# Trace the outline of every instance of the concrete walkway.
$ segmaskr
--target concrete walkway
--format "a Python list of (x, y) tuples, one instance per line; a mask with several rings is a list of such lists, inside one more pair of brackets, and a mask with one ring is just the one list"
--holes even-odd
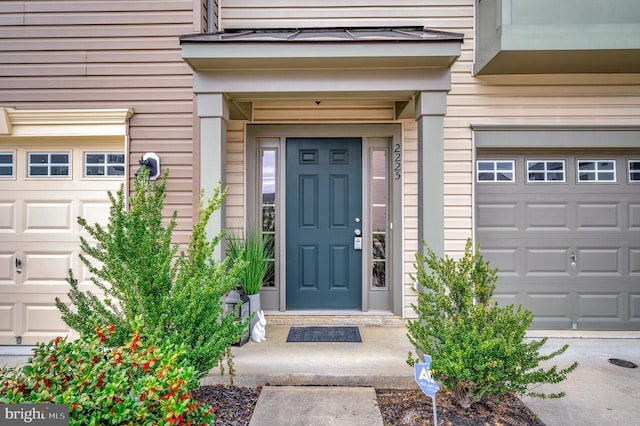
[(269, 386), (263, 388), (249, 426), (383, 426), (382, 417), (377, 405), (375, 389), (370, 387), (349, 387), (281, 386), (277, 387)]

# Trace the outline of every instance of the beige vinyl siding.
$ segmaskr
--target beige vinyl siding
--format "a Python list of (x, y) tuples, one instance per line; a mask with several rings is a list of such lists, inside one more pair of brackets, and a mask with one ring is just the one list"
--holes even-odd
[(227, 160), (225, 164), (225, 183), (228, 188), (228, 192), (226, 200), (226, 214), (225, 218), (227, 228), (245, 228), (246, 184), (247, 186), (246, 178), (245, 151), (246, 147), (245, 142), (245, 121), (235, 120), (228, 122), (226, 152)]
[(167, 212), (177, 210), (179, 214), (176, 240), (184, 244), (188, 239), (192, 222), (194, 193), (192, 72), (182, 60), (178, 36), (192, 32), (202, 25), (193, 15), (203, 13), (194, 0), (161, 1), (16, 1), (0, 2), (0, 77), (0, 105), (24, 109), (129, 108), (135, 110), (130, 122), (130, 171), (136, 171), (139, 157), (146, 152), (156, 152), (161, 158), (162, 169), (170, 168), (170, 180), (168, 184)]
[(259, 0), (223, 0), (222, 9), (223, 27), (227, 29), (234, 28), (288, 28), (311, 27), (356, 26), (391, 26), (422, 25), (452, 28), (466, 28), (466, 20), (474, 3), (456, 0), (419, 1), (415, 0), (279, 0), (266, 2)]

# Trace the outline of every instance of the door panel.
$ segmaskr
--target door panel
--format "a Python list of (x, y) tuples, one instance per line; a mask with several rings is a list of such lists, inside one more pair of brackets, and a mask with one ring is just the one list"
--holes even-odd
[(361, 139), (287, 139), (287, 207), (286, 257), (287, 281), (287, 309), (361, 309), (362, 280), (361, 273), (362, 251), (354, 249), (354, 231), (361, 228), (361, 222), (356, 223), (354, 219), (362, 217)]

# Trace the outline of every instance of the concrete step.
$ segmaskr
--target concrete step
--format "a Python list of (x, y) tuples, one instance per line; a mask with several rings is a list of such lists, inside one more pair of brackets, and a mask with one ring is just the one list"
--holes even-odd
[[(406, 338), (406, 327), (360, 327), (362, 343), (288, 343), (286, 340), (290, 326), (276, 326), (268, 322), (266, 341), (257, 343), (251, 341), (240, 347), (233, 347), (235, 372), (234, 385), (254, 387), (265, 385), (310, 386), (369, 386), (379, 388), (416, 388), (413, 369), (406, 364), (407, 353), (414, 351)], [(214, 369), (210, 374), (201, 380), (202, 385), (219, 384), (229, 384), (228, 368), (225, 367), (226, 373), (222, 376), (219, 368)]]

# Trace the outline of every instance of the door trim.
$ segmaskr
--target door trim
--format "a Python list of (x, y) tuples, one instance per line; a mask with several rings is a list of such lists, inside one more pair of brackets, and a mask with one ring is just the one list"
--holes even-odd
[[(320, 138), (362, 137), (362, 154), (364, 159), (369, 148), (368, 138), (390, 138), (391, 151), (395, 147), (402, 151), (402, 125), (398, 124), (316, 124), (312, 125), (288, 124), (276, 125), (246, 124), (246, 164), (247, 176), (245, 225), (256, 219), (247, 212), (256, 212), (257, 190), (257, 167), (258, 139), (269, 139), (274, 143), (279, 143), (278, 157), (280, 174), (278, 187), (280, 211), (277, 221), (279, 232), (277, 247), (278, 253), (286, 253), (286, 221), (282, 209), (286, 203), (285, 184), (286, 180), (285, 159), (285, 142), (287, 137)], [(390, 181), (390, 220), (393, 224), (390, 241), (391, 261), (389, 265), (390, 300), (391, 312), (396, 315), (403, 315), (404, 285), (404, 276), (403, 257), (404, 247), (402, 239), (403, 227), (402, 191), (403, 177), (400, 172), (400, 179)], [(267, 289), (263, 295), (266, 300), (273, 301), (279, 311), (286, 312), (286, 269), (284, 256), (280, 254), (279, 259), (279, 282), (275, 290)], [(363, 278), (362, 305), (362, 312), (369, 312), (368, 282)], [(362, 255), (364, 260), (371, 256), (369, 245), (365, 243)], [(368, 277), (369, 261), (362, 261), (363, 277)], [(363, 189), (363, 207), (366, 201)]]

